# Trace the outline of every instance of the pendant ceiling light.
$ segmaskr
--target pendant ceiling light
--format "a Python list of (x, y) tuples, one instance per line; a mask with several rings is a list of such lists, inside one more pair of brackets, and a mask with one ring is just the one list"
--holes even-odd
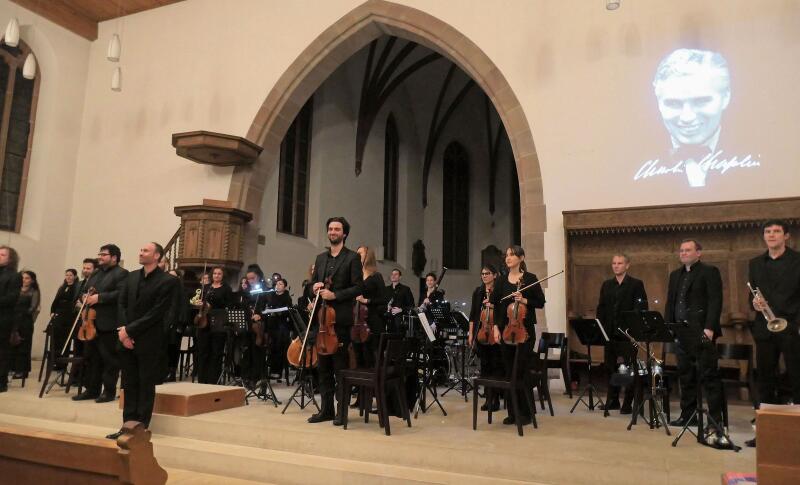
[(13, 47), (17, 47), (19, 43), (20, 34), (19, 27), (19, 23), (16, 17), (12, 17), (9, 21), (6, 28), (4, 38), (4, 42), (8, 45)]
[(35, 78), (37, 67), (36, 59), (33, 53), (29, 53), (24, 63), (22, 73), (24, 78), (31, 80)]
[(122, 81), (121, 67), (116, 67), (113, 73), (111, 83), (111, 89), (117, 92), (121, 91), (121, 87)]
[(112, 37), (109, 43), (107, 53), (107, 60), (114, 62), (118, 62), (120, 58), (121, 48), (121, 42), (119, 36), (115, 33)]
[(612, 11), (618, 9), (620, 5), (620, 0), (607, 0), (606, 3), (606, 9)]

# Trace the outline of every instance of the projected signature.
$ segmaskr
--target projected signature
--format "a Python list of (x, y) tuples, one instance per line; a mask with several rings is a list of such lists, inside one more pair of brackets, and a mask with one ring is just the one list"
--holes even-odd
[(678, 49), (666, 56), (657, 67), (653, 85), (662, 121), (670, 137), (671, 148), (668, 152), (645, 161), (638, 169), (634, 176), (634, 181), (661, 175), (684, 174), (690, 187), (705, 187), (710, 173), (724, 174), (733, 169), (755, 168), (761, 166), (760, 155), (734, 153), (720, 142), (723, 115), (731, 100), (731, 86), (730, 73), (727, 62), (722, 55), (716, 52), (692, 49)]

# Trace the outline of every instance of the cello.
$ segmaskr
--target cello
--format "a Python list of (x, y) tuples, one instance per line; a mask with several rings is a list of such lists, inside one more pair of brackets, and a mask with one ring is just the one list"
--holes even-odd
[[(327, 301), (323, 300), (316, 316), (318, 324), (318, 331), (315, 344), (318, 355), (332, 355), (336, 353), (339, 347), (339, 342), (335, 329), (336, 317), (335, 310)], [(324, 289), (330, 290), (332, 283), (331, 276), (325, 279)]]
[(287, 351), (287, 361), (293, 366), (297, 368), (311, 368), (316, 366), (318, 358), (316, 346), (307, 346), (307, 341), (319, 299), (319, 292), (317, 292), (312, 308), (309, 314), (309, 320), (302, 341), (300, 339), (299, 335), (292, 340)]
[(476, 337), (478, 342), (485, 345), (494, 345), (499, 343), (499, 342), (495, 334), (494, 309), (488, 301), (491, 297), (492, 289), (487, 287), (486, 292), (486, 298), (487, 302), (481, 310), (480, 319), (480, 326)]

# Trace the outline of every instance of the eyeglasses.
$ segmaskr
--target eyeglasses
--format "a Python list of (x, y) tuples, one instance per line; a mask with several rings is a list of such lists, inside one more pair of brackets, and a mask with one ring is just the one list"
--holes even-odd
[(104, 257), (105, 256), (110, 256), (110, 253), (104, 252), (100, 252), (102, 253), (98, 253), (98, 256)]
[(493, 274), (490, 272), (481, 272), (480, 275), (483, 276), (488, 276)]

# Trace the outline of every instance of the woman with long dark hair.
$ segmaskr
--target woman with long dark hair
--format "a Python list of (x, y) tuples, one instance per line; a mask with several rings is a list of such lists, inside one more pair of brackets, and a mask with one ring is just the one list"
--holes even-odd
[[(469, 345), (475, 347), (480, 360), (480, 377), (503, 377), (504, 367), (501, 355), (500, 344), (501, 339), (500, 327), (496, 324), (498, 320), (495, 311), (496, 303), (495, 292), (495, 284), (498, 273), (497, 269), (491, 264), (486, 263), (481, 269), (481, 284), (473, 291), (469, 323)], [(477, 341), (477, 336), (481, 327), (482, 316), (488, 312), (492, 312), (494, 325), (491, 337), (492, 341), (498, 343), (492, 344)], [(491, 404), (493, 412), (499, 410), (499, 394), (495, 394), (495, 399)], [(487, 410), (490, 404), (488, 401), (482, 405), (481, 410)]]
[[(57, 291), (55, 296), (51, 304), (50, 325), (49, 331), (51, 336), (51, 348), (55, 349), (56, 355), (60, 355), (76, 316), (76, 312), (74, 304), (78, 295), (78, 289), (77, 270), (70, 268), (65, 271), (64, 281)], [(63, 364), (59, 364), (55, 369), (63, 368)]]
[[(512, 245), (506, 249), (505, 263), (509, 273), (504, 277), (499, 278), (496, 284), (496, 295), (497, 301), (495, 317), (500, 324), (501, 331), (508, 323), (507, 315), (509, 306), (518, 303), (525, 306), (527, 311), (523, 324), (529, 336), (528, 340), (524, 342), (504, 342), (503, 357), (505, 364), (505, 372), (507, 377), (511, 376), (515, 350), (514, 345), (524, 345), (522, 349), (523, 355), (520, 363), (525, 370), (529, 368), (530, 357), (536, 336), (535, 329), (536, 318), (535, 309), (544, 307), (545, 297), (540, 284), (519, 292), (518, 289), (530, 285), (538, 280), (536, 275), (527, 271), (525, 263), (525, 253), (523, 247), (516, 245)], [(532, 413), (522, 392), (517, 396), (521, 414), (520, 418), (523, 424), (531, 423)], [(503, 423), (508, 425), (515, 424), (514, 410), (512, 406), (507, 406), (509, 415), (504, 419)], [(507, 296), (514, 296), (503, 301), (498, 301)], [(507, 396), (507, 402), (510, 402), (510, 396)]]
[[(222, 371), (224, 350), (226, 339), (225, 333), (212, 330), (209, 316), (209, 324), (204, 328), (197, 328), (196, 344), (198, 348), (197, 354), (198, 382), (208, 384), (217, 384)], [(204, 303), (208, 304), (210, 308), (209, 313), (222, 311), (232, 305), (233, 293), (231, 289), (224, 281), (224, 271), (222, 267), (213, 267), (211, 275), (211, 282), (203, 287), (202, 292)]]
[(31, 369), (31, 351), (34, 323), (40, 311), (40, 292), (34, 271), (24, 270), (21, 273), (22, 285), (16, 307), (15, 316), (14, 330), (19, 336), (20, 342), (15, 346), (11, 369), (14, 373), (14, 379), (26, 379)]

